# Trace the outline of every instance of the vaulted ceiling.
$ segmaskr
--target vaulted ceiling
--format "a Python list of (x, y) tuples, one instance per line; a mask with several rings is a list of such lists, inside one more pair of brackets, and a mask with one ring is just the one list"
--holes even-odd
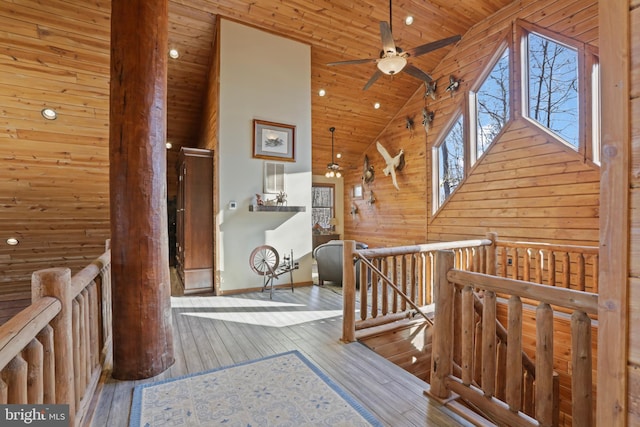
[[(27, 300), (29, 275), (35, 270), (65, 264), (76, 271), (103, 251), (104, 241), (109, 237), (108, 154), (109, 104), (110, 0), (0, 0), (0, 156), (4, 164), (0, 171), (0, 284), (5, 290), (16, 284)], [(376, 69), (374, 63), (329, 67), (327, 62), (378, 57), (381, 47), (379, 22), (389, 20), (389, 2), (380, 0), (169, 0), (169, 46), (180, 50), (180, 58), (169, 61), (168, 84), (167, 138), (174, 146), (169, 152), (169, 184), (175, 183), (174, 163), (180, 146), (197, 146), (203, 101), (214, 48), (217, 17), (233, 20), (311, 45), (312, 135), (313, 172), (321, 175), (330, 159), (331, 127), (335, 127), (336, 150), (343, 152), (342, 167), (359, 166), (364, 149), (372, 144), (414, 92), (424, 90), (421, 81), (404, 74), (381, 77), (369, 90), (361, 90)], [(396, 0), (393, 5), (392, 30), (396, 45), (405, 50), (457, 34), (464, 36), (468, 29), (511, 2), (507, 0)], [(431, 73), (452, 46), (410, 59), (411, 64)], [(60, 113), (56, 121), (43, 120), (41, 109), (52, 106)], [(16, 237), (20, 244), (13, 247), (6, 242), (8, 237)], [(402, 22), (409, 13), (415, 19), (409, 27)], [(175, 184), (168, 188), (169, 197), (175, 196)], [(328, 93), (323, 97), (316, 95), (321, 88)], [(531, 5), (535, 0), (521, 0), (521, 4)], [(377, 111), (373, 108), (375, 101), (382, 105)]]
[[(367, 91), (362, 90), (376, 69), (375, 63), (335, 66), (326, 66), (329, 62), (379, 57), (382, 44), (380, 37), (380, 21), (389, 21), (390, 9), (387, 0), (330, 1), (326, 0), (256, 0), (249, 2), (242, 0), (170, 0), (170, 46), (179, 49), (181, 57), (169, 63), (168, 140), (174, 144), (173, 153), (181, 146), (193, 146), (197, 140), (201, 108), (208, 67), (212, 57), (212, 44), (216, 15), (311, 45), (312, 99), (312, 154), (314, 174), (323, 174), (327, 163), (331, 160), (331, 127), (335, 127), (335, 150), (344, 154), (341, 164), (348, 167), (359, 164), (361, 153), (373, 142), (413, 93), (425, 89), (421, 81), (404, 73), (394, 76), (382, 76)], [(393, 3), (391, 27), (396, 45), (404, 50), (455, 35), (463, 35), (474, 25), (508, 4), (513, 0), (398, 0)], [(410, 59), (410, 63), (429, 74), (451, 49), (453, 45)], [(415, 19), (412, 25), (405, 25), (404, 20), (409, 14)], [(327, 92), (323, 98), (317, 94), (321, 88)], [(380, 109), (374, 109), (374, 103), (380, 103)], [(433, 75), (434, 80), (444, 77)]]

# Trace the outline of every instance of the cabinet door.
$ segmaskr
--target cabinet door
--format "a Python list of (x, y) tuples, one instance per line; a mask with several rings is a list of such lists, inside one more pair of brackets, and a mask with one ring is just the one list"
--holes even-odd
[(195, 156), (186, 158), (186, 163), (184, 193), (184, 265), (184, 269), (194, 269), (211, 268), (213, 264), (213, 207), (212, 203), (213, 195), (213, 181), (212, 158)]

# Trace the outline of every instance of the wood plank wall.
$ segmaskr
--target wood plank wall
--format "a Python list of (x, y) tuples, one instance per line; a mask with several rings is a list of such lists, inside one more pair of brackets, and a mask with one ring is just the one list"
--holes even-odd
[(629, 209), (630, 225), (629, 282), (629, 318), (628, 323), (629, 331), (628, 340), (629, 344), (628, 367), (628, 425), (640, 425), (640, 6), (640, 0), (631, 0), (630, 5), (631, 55), (631, 86), (630, 101), (631, 111), (630, 184), (630, 205)]
[[(0, 287), (5, 294), (13, 289), (30, 295), (30, 275), (36, 269), (65, 265), (76, 271), (104, 252), (105, 241), (109, 236), (108, 147), (110, 3), (77, 0), (40, 2), (35, 0), (22, 0), (18, 2), (0, 1), (0, 157), (2, 161), (0, 172)], [(55, 108), (59, 115), (55, 121), (46, 121), (39, 113), (44, 106)], [(5, 239), (13, 235), (20, 240), (19, 246), (8, 246)]]
[[(522, 118), (512, 120), (500, 139), (474, 167), (467, 178), (436, 215), (432, 214), (431, 149), (437, 138), (457, 110), (464, 108), (465, 94), (483, 71), (501, 41), (512, 38), (512, 26), (516, 19), (521, 19), (594, 46), (598, 47), (598, 1), (564, 1), (544, 0), (513, 3), (471, 29), (432, 74), (439, 84), (437, 101), (424, 98), (424, 88), (419, 89), (378, 138), (392, 155), (404, 148), (406, 165), (398, 175), (399, 192), (391, 186), (391, 178), (382, 174), (384, 163), (373, 142), (365, 152), (374, 165), (376, 173), (375, 182), (365, 186), (365, 198), (361, 200), (351, 197), (352, 186), (360, 183), (358, 174), (347, 174), (345, 181), (345, 237), (363, 241), (374, 247), (462, 239), (484, 236), (487, 231), (496, 231), (501, 238), (574, 244), (598, 245), (599, 227), (599, 168), (584, 161), (581, 155), (561, 145)], [(435, 114), (433, 126), (427, 135), (421, 124), (424, 105)], [(450, 74), (462, 79), (461, 88), (451, 96), (445, 90)], [(415, 123), (413, 133), (405, 127), (407, 117), (412, 117)], [(376, 201), (372, 204), (367, 203), (368, 191), (373, 191)], [(358, 205), (358, 214), (349, 216), (350, 206)]]
[[(22, 296), (30, 298), (30, 275), (34, 270), (56, 266), (66, 266), (76, 271), (101, 254), (109, 234), (108, 156), (110, 1), (50, 0), (43, 2), (35, 0), (0, 1), (0, 160), (0, 281), (0, 293), (10, 299)], [(168, 152), (168, 175), (167, 194), (170, 200), (177, 194), (175, 163), (180, 146), (196, 146), (215, 29), (215, 15), (171, 0), (169, 6), (169, 45), (180, 50), (180, 58), (168, 63), (167, 138), (174, 145)], [(44, 121), (39, 112), (46, 106), (55, 108), (60, 116), (54, 121)], [(20, 240), (18, 247), (7, 246), (6, 239), (13, 236)]]

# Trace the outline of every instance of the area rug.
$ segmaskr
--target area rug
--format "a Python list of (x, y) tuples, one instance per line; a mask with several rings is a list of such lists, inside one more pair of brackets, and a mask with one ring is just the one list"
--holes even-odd
[(379, 421), (299, 352), (292, 351), (261, 359), (178, 378), (140, 385), (135, 388), (129, 427), (182, 426), (293, 426), (383, 426)]

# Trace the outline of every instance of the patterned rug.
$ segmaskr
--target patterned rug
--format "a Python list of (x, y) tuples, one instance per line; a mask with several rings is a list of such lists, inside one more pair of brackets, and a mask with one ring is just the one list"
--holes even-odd
[(174, 379), (140, 385), (135, 388), (129, 427), (180, 426), (214, 426), (218, 425), (239, 427), (286, 426), (383, 426), (378, 420), (301, 354), (297, 350), (257, 360)]

